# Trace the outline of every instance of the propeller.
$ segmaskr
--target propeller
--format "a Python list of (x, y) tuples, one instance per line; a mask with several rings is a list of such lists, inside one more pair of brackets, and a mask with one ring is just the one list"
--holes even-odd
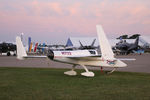
[(48, 66), (50, 66), (50, 62), (49, 64), (51, 58), (52, 61), (54, 57), (54, 54), (52, 50), (50, 49), (48, 49), (47, 54), (47, 58), (46, 58)]
[(52, 60), (53, 60), (54, 56), (54, 52), (50, 49), (48, 49), (47, 57)]

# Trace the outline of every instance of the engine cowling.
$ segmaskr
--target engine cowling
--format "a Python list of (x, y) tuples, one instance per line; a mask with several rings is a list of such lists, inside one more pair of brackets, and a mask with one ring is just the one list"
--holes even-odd
[(47, 57), (52, 60), (54, 59), (54, 52), (53, 51), (49, 49), (48, 52)]

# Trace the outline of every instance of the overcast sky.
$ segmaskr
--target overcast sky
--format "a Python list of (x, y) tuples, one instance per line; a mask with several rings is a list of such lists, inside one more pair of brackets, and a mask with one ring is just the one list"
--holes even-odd
[(102, 24), (105, 31), (109, 37), (114, 36), (118, 36), (122, 34), (130, 34), (139, 33), (143, 35), (150, 35), (150, 0), (0, 0), (0, 41), (15, 41), (15, 36), (20, 35), (23, 31), (25, 39), (30, 35), (34, 41), (37, 42), (60, 43), (64, 41), (69, 37), (83, 37), (85, 36), (90, 37), (97, 36), (96, 31), (96, 24)]

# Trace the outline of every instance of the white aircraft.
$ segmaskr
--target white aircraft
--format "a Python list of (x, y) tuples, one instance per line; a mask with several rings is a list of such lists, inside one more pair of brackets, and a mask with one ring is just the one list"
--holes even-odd
[(24, 48), (20, 37), (17, 36), (16, 38), (17, 50), (17, 58), (21, 60), (25, 58), (44, 58), (48, 57), (50, 59), (54, 61), (70, 64), (72, 64), (72, 70), (65, 72), (64, 73), (64, 74), (69, 75), (77, 75), (77, 72), (74, 70), (76, 65), (78, 65), (82, 66), (85, 70), (86, 71), (80, 74), (87, 77), (94, 77), (94, 73), (93, 72), (88, 70), (86, 66), (88, 66), (101, 67), (101, 70), (103, 66), (104, 67), (110, 67), (114, 69), (108, 73), (110, 73), (114, 72), (116, 68), (122, 67), (126, 67), (128, 65), (121, 61), (122, 60), (136, 60), (134, 59), (121, 59), (121, 60), (114, 57), (114, 54), (109, 43), (103, 30), (101, 25), (97, 25), (96, 28), (97, 28), (97, 32), (100, 46), (101, 54), (101, 55), (98, 54), (96, 50), (81, 50), (59, 51), (55, 51), (49, 50), (47, 56), (28, 56)]

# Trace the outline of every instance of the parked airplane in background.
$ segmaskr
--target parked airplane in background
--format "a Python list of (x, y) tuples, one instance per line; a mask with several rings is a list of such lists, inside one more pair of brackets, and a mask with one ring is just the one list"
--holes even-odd
[(4, 55), (11, 56), (11, 55), (15, 56), (16, 54), (16, 45), (11, 43), (7, 43), (3, 42), (4, 43), (0, 43), (0, 54), (1, 52), (3, 56), (4, 53)]
[(96, 39), (94, 39), (91, 45), (87, 46), (84, 46), (79, 40), (80, 45), (79, 49), (83, 50), (86, 49), (96, 49), (98, 47), (94, 46)]
[(124, 42), (122, 39), (121, 42), (116, 44), (116, 46), (114, 47), (116, 51), (117, 51), (121, 54), (128, 54), (134, 51), (137, 51), (139, 47), (138, 42), (139, 44), (139, 38), (138, 36), (135, 42), (136, 43), (127, 43), (125, 39)]
[(101, 53), (101, 55), (98, 54), (96, 50), (83, 50), (61, 51), (53, 51), (49, 49), (48, 54), (47, 56), (28, 56), (26, 53), (22, 43), (20, 37), (16, 37), (17, 51), (17, 57), (18, 59), (31, 58), (44, 58), (48, 57), (50, 59), (54, 61), (70, 64), (72, 64), (72, 70), (65, 72), (64, 73), (64, 74), (69, 75), (77, 75), (76, 71), (74, 70), (76, 65), (78, 65), (82, 66), (85, 70), (86, 71), (80, 74), (87, 77), (94, 77), (94, 73), (93, 72), (88, 70), (86, 66), (90, 66), (101, 67), (102, 70), (102, 67), (109, 67), (114, 69), (109, 73), (112, 73), (116, 68), (120, 68), (128, 66), (123, 62), (121, 60), (136, 60), (134, 59), (118, 59), (114, 57), (114, 54), (109, 43), (103, 30), (101, 26), (102, 25), (97, 25), (97, 31), (99, 42), (101, 49), (100, 47)]

